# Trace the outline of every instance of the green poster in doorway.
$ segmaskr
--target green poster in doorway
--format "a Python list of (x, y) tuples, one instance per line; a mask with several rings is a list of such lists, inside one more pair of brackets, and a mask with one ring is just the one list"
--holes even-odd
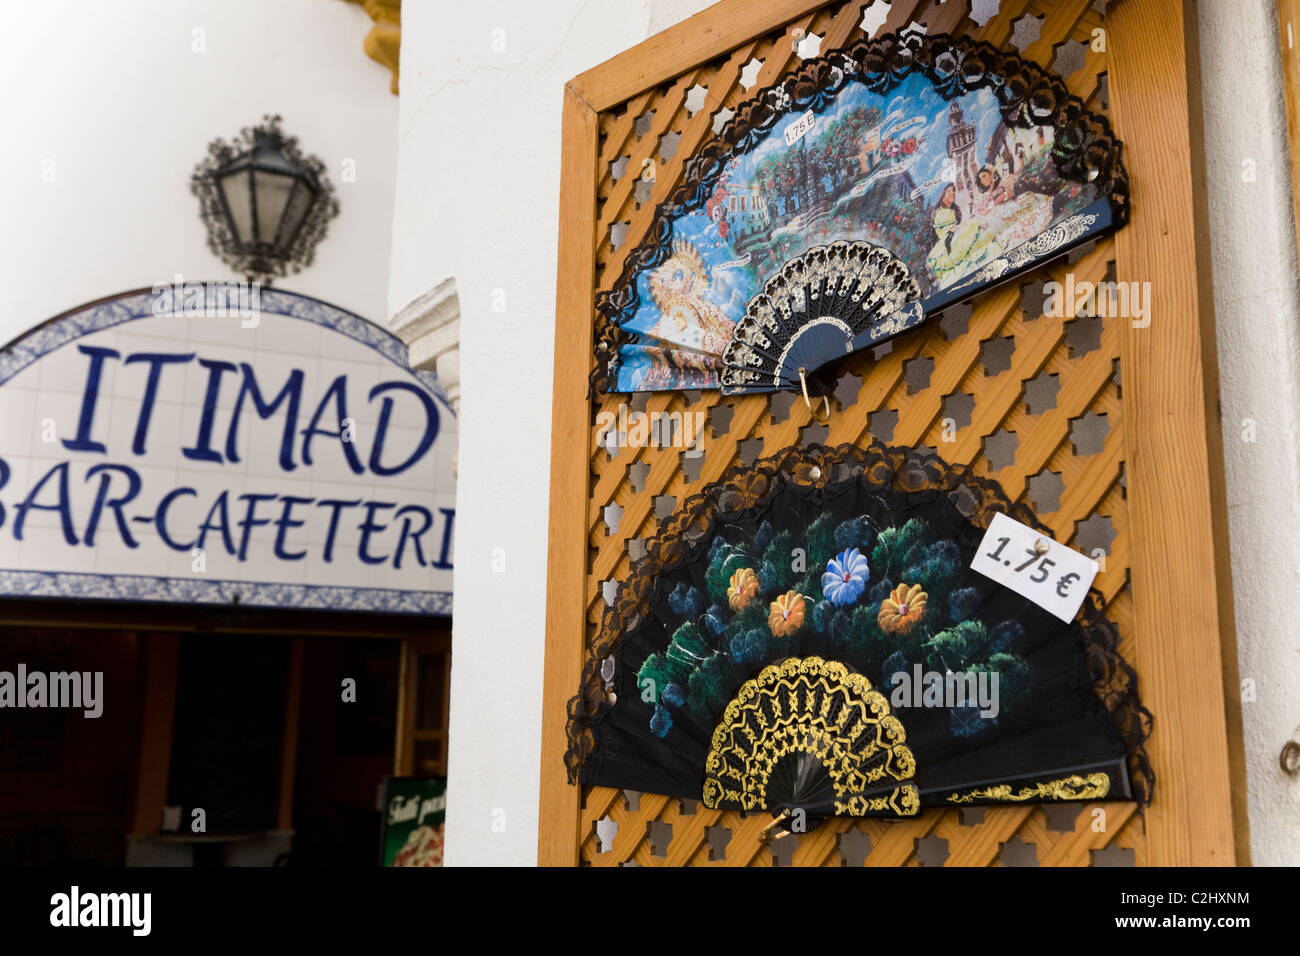
[(382, 847), (382, 866), (391, 867), (441, 866), (443, 861), (443, 842), (446, 800), (446, 779), (442, 777), (392, 777), (386, 782)]

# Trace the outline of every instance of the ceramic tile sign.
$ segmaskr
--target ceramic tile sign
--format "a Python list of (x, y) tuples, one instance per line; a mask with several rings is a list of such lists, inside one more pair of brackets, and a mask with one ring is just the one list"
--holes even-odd
[(233, 283), (178, 283), (107, 299), (39, 326), (0, 354), (0, 595), (450, 614), (455, 500), (452, 460), (457, 438), (457, 420), (434, 376), (410, 370), (406, 347), (390, 333), (350, 313), (302, 295)]

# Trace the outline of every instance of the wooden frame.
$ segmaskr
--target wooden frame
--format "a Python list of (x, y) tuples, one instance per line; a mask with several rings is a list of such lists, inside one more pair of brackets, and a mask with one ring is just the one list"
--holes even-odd
[[(1152, 321), (1142, 329), (1125, 322), (1121, 338), (1131, 548), (1138, 667), (1145, 703), (1156, 715), (1158, 729), (1147, 746), (1158, 780), (1156, 799), (1146, 815), (1152, 865), (1225, 865), (1247, 859), (1239, 707), (1235, 696), (1236, 668), (1217, 400), (1217, 376), (1200, 133), (1194, 8), (1176, 0), (1112, 0), (1107, 10), (1112, 121), (1125, 145), (1136, 216), (1116, 238), (1119, 274), (1151, 282)], [(573, 440), (575, 423), (591, 417), (587, 394), (595, 283), (600, 114), (772, 31), (793, 25), (827, 4), (822, 0), (726, 0), (573, 79), (564, 91), (546, 635), (538, 855), (542, 865), (576, 865), (580, 857), (581, 788), (567, 784), (564, 766), (566, 703), (577, 689), (587, 628), (583, 594), (587, 571), (588, 447)]]
[[(1147, 815), (1154, 865), (1219, 865), (1235, 863), (1234, 854), (1248, 862), (1245, 784), (1225, 491), (1202, 131), (1195, 7), (1170, 0), (1123, 0), (1112, 12), (1113, 109), (1116, 128), (1127, 145), (1137, 215), (1115, 238), (1120, 258), (1129, 274), (1150, 277), (1152, 303), (1158, 304), (1148, 328), (1125, 327), (1122, 361), (1130, 369), (1123, 395), (1127, 422), (1136, 622), (1140, 638), (1136, 663), (1148, 704), (1168, 729), (1152, 740), (1151, 757), (1163, 793)], [(1170, 41), (1154, 45), (1148, 38), (1163, 31)], [(1234, 824), (1233, 780), (1238, 784)], [(1229, 722), (1235, 755), (1230, 757)]]
[(1277, 0), (1279, 35), (1284, 79), (1293, 204), (1296, 222), (1300, 222), (1300, 0)]
[[(439, 766), (434, 769), (437, 774), (446, 775), (449, 739), (448, 727), (451, 680), (451, 637), (449, 631), (445, 629), (439, 633), (409, 638), (402, 641), (400, 662), (396, 741), (395, 746), (394, 773), (397, 777), (419, 775), (415, 763), (415, 749), (420, 741), (437, 741), (441, 743)], [(419, 675), (417, 658), (423, 654), (443, 654), (441, 727), (437, 729), (420, 729), (415, 725), (419, 699)]]
[(94, 629), (182, 632), (211, 632), (298, 635), (307, 636), (401, 638), (418, 631), (431, 633), (446, 629), (451, 618), (389, 613), (291, 608), (260, 608), (46, 598), (1, 598), (0, 603), (0, 626), (67, 627)]
[(280, 775), (277, 799), (277, 829), (286, 830), (293, 828), (294, 804), (301, 709), (304, 662), (305, 637), (292, 637), (290, 641), (286, 686), (281, 747)]
[(166, 803), (174, 728), (175, 703), (180, 661), (180, 636), (172, 633), (148, 632), (139, 635), (143, 665), (143, 691), (140, 741), (131, 835), (155, 835), (161, 832), (163, 809)]

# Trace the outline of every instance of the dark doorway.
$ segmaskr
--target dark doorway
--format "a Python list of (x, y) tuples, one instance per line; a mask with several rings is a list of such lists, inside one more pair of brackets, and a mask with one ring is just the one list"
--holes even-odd
[[(399, 620), (319, 618), (319, 631), (310, 612), (265, 617), (266, 624), (300, 624), (262, 631), (258, 615), (193, 615), (207, 630), (174, 630), (175, 611), (102, 606), (98, 628), (69, 622), (0, 625), (0, 686), (5, 672), (93, 672), (102, 674), (102, 715), (91, 719), (75, 708), (0, 706), (0, 867), (70, 865), (374, 867), (380, 859), (382, 789), (386, 776), (423, 771), (445, 773), (447, 635), (441, 622)], [(156, 611), (158, 627), (136, 628), (136, 620), (113, 620), (148, 616)], [(72, 614), (65, 604), (52, 601), (37, 610)]]
[(180, 810), (180, 831), (194, 833), (196, 821), (202, 819), (204, 832), (213, 836), (262, 833), (276, 828), (288, 663), (288, 639), (279, 636), (190, 634), (182, 637), (167, 804)]
[(326, 638), (309, 640), (305, 648), (294, 807), (294, 838), (290, 865), (317, 867), (372, 867), (377, 865), (380, 836), (380, 787), (385, 777), (393, 773), (397, 720), (401, 643), (395, 640)]
[(137, 769), (142, 675), (138, 639), (132, 632), (62, 628), (8, 628), (0, 629), (0, 670), (16, 678), (21, 664), (26, 674), (102, 674), (98, 717), (87, 717), (85, 707), (16, 707), (11, 705), (0, 708), (0, 866), (123, 865)]

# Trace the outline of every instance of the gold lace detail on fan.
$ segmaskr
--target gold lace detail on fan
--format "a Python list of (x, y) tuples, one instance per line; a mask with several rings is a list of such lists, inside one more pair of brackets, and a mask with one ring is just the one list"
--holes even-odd
[[(703, 802), (707, 808), (732, 807), (748, 811), (768, 809), (767, 786), (774, 766), (789, 753), (805, 753), (817, 757), (829, 775), (836, 793), (835, 814), (861, 815), (872, 811), (914, 816), (920, 805), (918, 790), (910, 781), (917, 767), (901, 722), (891, 713), (886, 698), (873, 688), (869, 680), (840, 663), (812, 656), (790, 659), (764, 668), (756, 677), (744, 683), (727, 707), (714, 733), (706, 763)], [(889, 779), (905, 782), (890, 789)]]
[(1025, 801), (1037, 799), (1072, 800), (1103, 799), (1110, 791), (1110, 778), (1107, 773), (1095, 772), (1084, 776), (1078, 775), (1042, 782), (1015, 790), (1011, 784), (1004, 784), (972, 790), (962, 794), (954, 793), (947, 798), (950, 803), (966, 804), (980, 799), (1004, 801)]

